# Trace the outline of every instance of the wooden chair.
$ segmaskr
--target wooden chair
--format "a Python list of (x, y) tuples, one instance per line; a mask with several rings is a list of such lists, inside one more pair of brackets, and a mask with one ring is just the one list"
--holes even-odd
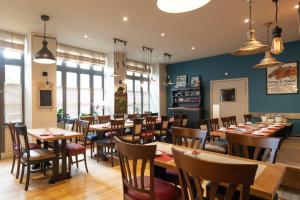
[(182, 120), (182, 116), (180, 115), (174, 115), (173, 127), (182, 127), (182, 123), (183, 125)]
[(73, 131), (74, 129), (75, 120), (71, 119), (66, 119), (64, 122), (64, 129), (69, 131)]
[(139, 143), (141, 138), (142, 129), (143, 125), (143, 121), (145, 121), (141, 118), (135, 118), (133, 119), (133, 123), (132, 134), (130, 135), (125, 135), (121, 137), (122, 140), (126, 142), (133, 143)]
[(81, 115), (80, 120), (89, 121), (90, 124), (94, 124), (95, 118), (94, 116), (82, 116)]
[(151, 113), (150, 115), (153, 117), (158, 117), (160, 115), (157, 113)]
[(228, 117), (230, 125), (233, 125), (237, 126), (236, 116), (230, 116)]
[(102, 116), (98, 116), (98, 123), (101, 124), (105, 124), (110, 122), (111, 116), (109, 115), (106, 115)]
[[(260, 160), (266, 162), (275, 163), (278, 149), (280, 144), (281, 138), (271, 137), (261, 137), (251, 136), (243, 134), (230, 133), (226, 133), (226, 135), (228, 142), (228, 153), (231, 155), (235, 156), (249, 158), (247, 159)], [(250, 152), (248, 148), (254, 148), (254, 152)]]
[(125, 120), (125, 115), (123, 114), (114, 114), (113, 118), (114, 116), (114, 120)]
[(161, 123), (159, 127), (159, 130), (155, 130), (155, 137), (160, 140), (164, 137), (166, 137), (168, 133), (169, 121), (169, 117), (167, 116), (161, 116)]
[(143, 113), (145, 114), (140, 114), (140, 117), (146, 119), (146, 117), (149, 117), (151, 115), (148, 113)]
[(149, 117), (146, 117), (145, 127), (145, 131), (143, 131), (141, 135), (141, 140), (142, 138), (143, 143), (146, 143), (150, 141), (153, 142), (155, 133), (155, 129), (156, 121), (157, 118), (156, 117), (152, 117), (148, 116)]
[(229, 117), (221, 117), (221, 122), (222, 120), (223, 127), (228, 128), (229, 128), (231, 124), (230, 121)]
[[(39, 164), (42, 165), (46, 162), (49, 162), (54, 160), (56, 156), (53, 152), (46, 149), (40, 149), (42, 148), (36, 149), (30, 149), (28, 139), (27, 130), (27, 126), (23, 125), (16, 124), (15, 128), (17, 136), (18, 146), (20, 150), (20, 158), (21, 156), (20, 162), (22, 166), (21, 174), (20, 183), (22, 183), (24, 175), (25, 167), (27, 168), (27, 173), (25, 187), (25, 191), (27, 191), (29, 186), (30, 174), (34, 171), (31, 171), (31, 166), (35, 164)], [(41, 167), (41, 171), (45, 170), (45, 166)]]
[(173, 144), (176, 145), (184, 146), (186, 147), (200, 149), (205, 149), (206, 138), (207, 138), (208, 133), (209, 132), (198, 129), (182, 128), (174, 127), (173, 129), (172, 127), (173, 140)]
[[(8, 126), (11, 138), (12, 144), (13, 160), (12, 164), (11, 173), (13, 173), (15, 165), (16, 160), (17, 158), (17, 167), (16, 178), (18, 178), (19, 177), (21, 161), (20, 160), (22, 156), (22, 155), (21, 151), (20, 146), (18, 143), (18, 139), (16, 133), (16, 129), (15, 127), (16, 123), (8, 123)], [(30, 150), (37, 149), (41, 148), (40, 145), (33, 143), (29, 143), (29, 148)]]
[(209, 120), (205, 119), (204, 120), (200, 120), (198, 121), (198, 125), (199, 129), (209, 131)]
[(132, 121), (136, 118), (137, 118), (137, 114), (128, 114), (127, 116), (127, 120), (128, 118), (131, 122)]
[(210, 134), (210, 140), (211, 138), (213, 142), (214, 142), (216, 138), (220, 139), (220, 137), (221, 136), (213, 135), (213, 131), (214, 132), (218, 131), (220, 127), (219, 126), (219, 119), (217, 118), (213, 118), (209, 120)]
[(188, 119), (188, 115), (182, 115), (182, 123), (181, 127), (187, 127)]
[[(75, 123), (75, 128), (76, 132), (84, 133), (83, 134), (83, 138), (76, 138), (75, 143), (67, 143), (66, 148), (68, 159), (68, 167), (70, 175), (71, 173), (71, 165), (75, 163), (77, 168), (79, 167), (78, 163), (84, 161), (85, 165), (86, 171), (88, 174), (88, 169), (86, 159), (86, 152), (87, 140), (90, 122), (89, 121), (81, 120), (76, 120)], [(82, 154), (84, 158), (80, 160), (78, 160), (78, 156), (80, 155)], [(75, 156), (75, 161), (72, 160), (72, 157)]]
[[(97, 139), (99, 138), (97, 134), (93, 132), (91, 132), (88, 130), (87, 140), (90, 145), (91, 151), (90, 149), (91, 158), (93, 158), (94, 149), (94, 145), (95, 141), (99, 140)], [(88, 121), (89, 123), (89, 125), (94, 124), (95, 120), (95, 117), (93, 116), (82, 116), (81, 115), (80, 120)]]
[[(156, 149), (156, 145), (137, 145), (125, 143), (121, 141), (117, 138), (115, 138), (115, 142), (118, 152), (120, 162), (122, 178), (123, 190), (123, 195), (124, 199), (137, 200), (153, 200), (157, 199), (172, 200), (176, 200), (180, 199), (180, 190), (173, 185), (163, 180), (154, 177), (154, 161)], [(145, 170), (146, 166), (149, 168), (150, 172), (149, 176), (145, 176)], [(142, 163), (139, 166), (138, 163)]]
[(244, 117), (246, 124), (248, 122), (252, 122), (252, 115), (250, 114), (245, 114)]
[[(124, 131), (125, 121), (123, 120), (111, 120), (110, 125), (111, 123), (111, 130), (108, 134), (109, 137), (108, 138), (98, 139), (100, 140), (96, 141), (97, 147), (97, 162), (99, 162), (99, 161), (100, 150), (101, 148), (103, 153), (108, 153), (110, 151), (111, 158), (111, 162), (112, 168), (114, 165), (114, 151), (115, 145), (113, 139), (114, 137), (118, 137), (119, 138), (124, 136)], [(106, 149), (107, 147), (108, 151), (108, 152), (104, 152), (103, 149)]]
[(217, 193), (218, 187), (220, 183), (228, 184), (228, 188), (225, 188), (226, 192), (225, 197), (221, 199), (231, 200), (235, 194), (238, 187), (242, 186), (240, 196), (243, 200), (249, 199), (250, 193), (250, 186), (253, 185), (257, 168), (258, 166), (255, 164), (229, 164), (213, 162), (208, 161), (197, 158), (187, 155), (182, 152), (172, 148), (174, 159), (177, 169), (179, 176), (180, 184), (182, 189), (181, 191), (183, 200), (191, 200), (202, 199), (204, 198), (203, 189), (201, 186), (204, 180), (211, 181), (209, 190), (207, 195), (210, 200), (220, 199)]
[[(220, 143), (221, 141), (221, 139), (219, 135), (213, 133), (216, 132), (217, 132), (219, 128), (219, 119), (217, 118), (213, 118), (209, 120), (209, 139), (210, 143), (206, 144), (205, 149), (206, 147), (206, 150), (214, 152), (219, 153), (225, 154), (227, 151), (227, 144), (225, 143)], [(217, 141), (216, 142), (216, 137), (219, 140)]]

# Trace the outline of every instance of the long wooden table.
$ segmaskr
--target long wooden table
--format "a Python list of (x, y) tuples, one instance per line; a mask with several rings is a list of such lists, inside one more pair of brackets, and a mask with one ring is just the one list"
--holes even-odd
[[(56, 155), (56, 157), (53, 162), (53, 174), (49, 181), (47, 181), (51, 184), (55, 183), (58, 181), (67, 179), (71, 178), (71, 174), (67, 170), (67, 163), (66, 159), (67, 155), (66, 148), (66, 140), (70, 139), (75, 138), (83, 137), (83, 134), (81, 133), (70, 131), (58, 128), (46, 128), (44, 129), (28, 129), (27, 131), (30, 136), (37, 139), (39, 141), (45, 142), (47, 145), (47, 142), (53, 142), (54, 146), (54, 152)], [(62, 162), (61, 166), (62, 168), (60, 172), (59, 164), (60, 154)], [(61, 144), (59, 144), (59, 141), (61, 141)]]
[[(253, 186), (252, 184), (250, 193), (255, 196), (263, 198), (272, 200), (283, 178), (285, 172), (286, 166), (279, 164), (273, 164), (252, 160), (237, 157), (233, 156), (216, 153), (205, 151), (203, 149), (202, 154), (209, 160), (213, 160), (218, 162), (241, 163), (253, 163), (258, 164), (258, 168), (254, 184)], [(169, 154), (172, 154), (171, 148), (174, 147), (183, 150), (187, 151), (192, 149), (188, 148), (179, 146), (160, 142), (155, 142), (148, 145), (152, 144), (157, 145), (157, 150), (164, 152), (162, 156), (157, 156), (154, 163), (158, 168), (165, 169), (176, 169), (176, 166), (174, 162), (173, 157)]]

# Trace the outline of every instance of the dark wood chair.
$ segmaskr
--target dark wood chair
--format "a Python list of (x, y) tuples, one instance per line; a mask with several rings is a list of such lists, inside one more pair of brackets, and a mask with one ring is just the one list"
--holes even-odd
[(137, 118), (137, 114), (128, 114), (127, 116), (127, 120), (128, 118), (131, 122), (132, 121), (136, 118)]
[(154, 117), (158, 117), (160, 115), (157, 113), (151, 113), (150, 116)]
[(17, 143), (20, 150), (20, 158), (21, 156), (20, 162), (22, 166), (21, 174), (20, 183), (22, 183), (24, 175), (25, 167), (27, 168), (27, 173), (25, 187), (25, 191), (27, 191), (29, 186), (30, 174), (34, 171), (31, 171), (31, 166), (37, 164), (41, 165), (41, 171), (45, 170), (44, 163), (49, 162), (54, 160), (56, 156), (55, 153), (46, 149), (38, 148), (40, 149), (30, 149), (28, 139), (27, 130), (27, 126), (23, 125), (16, 124), (15, 128), (17, 136)]
[(230, 116), (228, 117), (230, 125), (234, 125), (237, 126), (237, 123), (236, 116)]
[[(66, 148), (68, 159), (68, 167), (70, 175), (71, 173), (71, 166), (76, 163), (76, 167), (78, 168), (79, 167), (78, 163), (84, 161), (87, 174), (88, 172), (87, 162), (86, 159), (86, 150), (88, 133), (89, 129), (90, 121), (80, 120), (76, 120), (75, 123), (75, 131), (83, 134), (83, 138), (76, 138), (75, 143), (67, 143)], [(82, 154), (84, 158), (80, 160), (78, 160), (78, 156), (80, 155)], [(74, 156), (75, 156), (75, 160), (74, 162), (72, 158)]]
[[(228, 143), (228, 153), (231, 155), (235, 156), (249, 158), (247, 159), (260, 160), (266, 162), (275, 163), (278, 149), (280, 144), (281, 138), (271, 137), (259, 137), (242, 134), (230, 133), (226, 133), (226, 135)], [(254, 152), (251, 152), (251, 148), (253, 149), (254, 147)]]
[(75, 120), (71, 119), (66, 119), (64, 122), (64, 129), (69, 131), (73, 131), (74, 129)]
[(209, 131), (209, 120), (205, 119), (204, 120), (200, 120), (198, 121), (198, 125), (199, 129)]
[(130, 135), (125, 135), (121, 137), (122, 140), (126, 142), (133, 143), (139, 143), (141, 139), (141, 135), (142, 131), (143, 123), (144, 120), (141, 118), (134, 118), (133, 121), (133, 126), (132, 131)]
[(187, 127), (188, 121), (188, 115), (182, 115), (182, 123), (181, 127)]
[[(209, 120), (209, 139), (210, 143), (207, 143), (205, 147), (207, 151), (211, 151), (213, 152), (225, 154), (227, 151), (227, 145), (226, 141), (221, 140), (220, 136), (216, 134), (213, 133), (216, 132), (217, 132), (219, 128), (219, 119), (217, 118), (213, 118)], [(218, 139), (218, 141), (215, 140)]]
[(211, 132), (215, 132), (218, 131), (220, 127), (219, 126), (219, 119), (217, 118), (213, 118), (209, 120), (210, 130), (209, 129), (210, 135), (210, 140), (211, 138), (213, 142), (214, 142), (216, 138), (220, 139), (220, 136), (215, 135)]
[(173, 129), (172, 127), (173, 140), (173, 144), (176, 145), (184, 146), (186, 147), (200, 149), (205, 149), (206, 140), (208, 133), (209, 132), (198, 129), (182, 128), (174, 127)]
[(146, 118), (145, 125), (145, 129), (141, 134), (141, 140), (144, 142), (142, 143), (146, 143), (150, 141), (153, 142), (155, 133), (156, 119), (158, 118), (149, 116), (147, 117)]
[[(97, 147), (97, 162), (99, 162), (99, 155), (101, 154), (100, 149), (102, 149), (102, 153), (104, 154), (108, 154), (110, 150), (111, 161), (111, 165), (113, 168), (114, 164), (114, 151), (115, 145), (113, 139), (114, 137), (118, 137), (119, 138), (124, 136), (124, 131), (125, 121), (123, 120), (111, 120), (110, 122), (111, 128), (110, 132), (106, 135), (108, 135), (108, 138), (98, 139), (100, 140), (96, 141)], [(108, 152), (104, 152), (104, 149), (108, 148)]]
[[(88, 130), (87, 140), (90, 145), (91, 150), (90, 151), (91, 158), (93, 158), (94, 149), (94, 145), (95, 141), (97, 141), (99, 138), (97, 134)], [(89, 123), (89, 125), (94, 124), (95, 121), (95, 117), (93, 116), (82, 116), (81, 115), (80, 120), (88, 121)]]
[(249, 199), (250, 193), (250, 186), (253, 185), (257, 168), (258, 166), (255, 164), (227, 164), (223, 163), (211, 162), (190, 156), (186, 155), (182, 152), (172, 148), (174, 159), (177, 169), (179, 176), (180, 184), (182, 189), (181, 191), (183, 200), (190, 200), (203, 199), (204, 197), (203, 189), (201, 186), (204, 180), (211, 181), (207, 197), (211, 200), (220, 199), (218, 192), (218, 187), (221, 183), (228, 184), (225, 194), (227, 194), (221, 199), (231, 200), (236, 193), (237, 187), (242, 186), (240, 195), (243, 200)]
[(98, 123), (101, 124), (109, 123), (111, 118), (111, 116), (109, 115), (106, 115), (102, 116), (98, 116)]
[(115, 120), (125, 120), (125, 115), (123, 114), (115, 114), (113, 115), (114, 119)]
[[(154, 161), (156, 149), (156, 145), (137, 145), (125, 143), (121, 141), (117, 138), (115, 138), (115, 142), (118, 152), (120, 162), (122, 178), (123, 188), (123, 193), (124, 199), (137, 200), (153, 200), (157, 199), (166, 200), (176, 200), (180, 199), (180, 190), (175, 186), (163, 180), (154, 177)], [(149, 177), (145, 175), (145, 169), (147, 165), (150, 171)], [(142, 163), (139, 166), (138, 163)]]
[(244, 117), (245, 122), (247, 123), (248, 122), (252, 122), (252, 115), (250, 114), (245, 114)]
[(140, 117), (146, 119), (146, 117), (149, 117), (151, 115), (148, 113), (143, 113), (145, 114), (140, 114)]
[(229, 117), (221, 117), (221, 122), (222, 120), (223, 127), (228, 128), (229, 128), (231, 124), (230, 121)]
[[(13, 157), (12, 164), (11, 173), (13, 173), (15, 165), (16, 160), (17, 158), (17, 167), (16, 178), (18, 178), (19, 177), (21, 161), (20, 160), (22, 156), (20, 146), (18, 143), (18, 139), (16, 133), (16, 129), (15, 127), (16, 123), (8, 123), (8, 126), (11, 138), (12, 143), (12, 147)], [(37, 149), (41, 148), (41, 146), (37, 144), (33, 143), (29, 143), (29, 148), (30, 150)]]
[(161, 123), (159, 127), (159, 130), (155, 130), (155, 138), (159, 140), (162, 140), (162, 138), (167, 136), (168, 132), (169, 122), (169, 117), (167, 116), (161, 116)]
[(182, 116), (180, 115), (174, 115), (173, 127), (182, 127)]

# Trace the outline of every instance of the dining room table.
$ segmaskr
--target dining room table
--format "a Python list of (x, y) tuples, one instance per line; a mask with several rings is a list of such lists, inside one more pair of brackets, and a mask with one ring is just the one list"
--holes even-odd
[[(38, 143), (44, 143), (44, 148), (47, 148), (49, 142), (53, 142), (53, 149), (56, 156), (53, 162), (53, 172), (52, 176), (47, 183), (51, 184), (55, 183), (59, 181), (71, 178), (71, 174), (67, 170), (67, 153), (66, 148), (67, 140), (76, 138), (80, 138), (83, 137), (83, 134), (78, 132), (71, 131), (59, 128), (40, 128), (36, 129), (28, 129), (27, 131), (29, 136), (36, 139)], [(61, 163), (60, 165), (60, 161), (61, 159)], [(61, 165), (61, 170), (60, 168)]]
[[(272, 200), (276, 193), (276, 192), (280, 185), (285, 173), (286, 166), (279, 164), (274, 164), (243, 158), (222, 154), (207, 151), (203, 150), (198, 150), (197, 157), (213, 162), (217, 162), (233, 164), (257, 164), (258, 166), (255, 177), (255, 181), (250, 190), (250, 194), (261, 198), (266, 199)], [(156, 156), (154, 162), (155, 167), (154, 171), (156, 177), (165, 178), (166, 174), (166, 169), (176, 169), (176, 165), (173, 158), (172, 151), (172, 147), (184, 152), (193, 156), (191, 153), (193, 149), (186, 147), (159, 142), (154, 142), (147, 145), (157, 145), (157, 151)]]

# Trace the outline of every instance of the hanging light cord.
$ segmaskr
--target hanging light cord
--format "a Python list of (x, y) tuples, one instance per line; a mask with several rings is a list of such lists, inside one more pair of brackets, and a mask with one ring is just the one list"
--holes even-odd
[(46, 21), (44, 19), (44, 41), (46, 41)]
[(249, 27), (251, 31), (252, 29), (252, 0), (249, 0), (249, 12), (250, 16), (248, 17), (250, 17), (249, 22)]
[(273, 0), (273, 3), (274, 1), (276, 8), (276, 12), (275, 17), (276, 25), (278, 22), (278, 0)]

